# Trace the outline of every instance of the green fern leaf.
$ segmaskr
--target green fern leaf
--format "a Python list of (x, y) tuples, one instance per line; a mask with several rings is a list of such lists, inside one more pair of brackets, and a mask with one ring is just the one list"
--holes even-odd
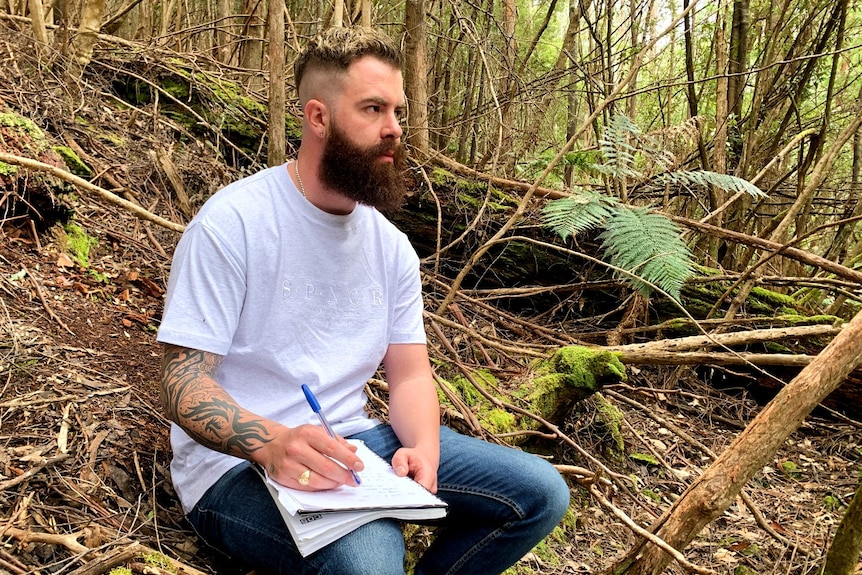
[(610, 214), (610, 207), (616, 204), (616, 200), (588, 190), (579, 189), (576, 195), (549, 202), (543, 207), (543, 214), (544, 224), (564, 239), (578, 234), (601, 225)]
[(735, 176), (708, 171), (675, 171), (661, 174), (654, 181), (661, 187), (667, 184), (689, 186), (699, 186), (703, 187), (712, 186), (730, 192), (744, 192), (753, 197), (766, 197), (765, 193), (756, 186), (744, 179)]
[(683, 284), (693, 273), (693, 255), (680, 237), (680, 230), (666, 217), (643, 208), (629, 207), (613, 210), (606, 223), (606, 230), (599, 236), (609, 264), (629, 272), (637, 277), (620, 274), (632, 287), (648, 297), (652, 290), (648, 283), (655, 285), (679, 301)]
[(615, 178), (630, 177), (638, 177), (642, 174), (634, 168), (638, 150), (630, 141), (640, 141), (640, 130), (629, 118), (623, 115), (614, 115), (610, 119), (599, 141), (599, 146), (604, 163), (593, 166), (595, 170)]

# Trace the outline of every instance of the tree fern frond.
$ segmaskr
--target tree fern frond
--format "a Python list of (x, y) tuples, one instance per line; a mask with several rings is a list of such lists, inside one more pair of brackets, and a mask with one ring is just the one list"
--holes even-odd
[(658, 185), (670, 184), (704, 186), (702, 187), (713, 186), (731, 192), (744, 192), (753, 197), (766, 197), (765, 193), (756, 186), (744, 179), (735, 176), (708, 171), (675, 171), (661, 174), (655, 180)]
[(598, 171), (614, 177), (637, 177), (641, 174), (633, 168), (638, 148), (631, 143), (632, 139), (637, 142), (640, 138), (640, 130), (629, 118), (623, 115), (614, 115), (610, 119), (598, 143), (603, 159), (603, 163), (593, 167)]
[(687, 246), (680, 238), (680, 230), (663, 215), (651, 212), (643, 208), (631, 208), (615, 209), (606, 222), (606, 230), (599, 236), (609, 264), (627, 271), (643, 280), (624, 276), (627, 282), (646, 296), (652, 291), (648, 283), (656, 285), (678, 300), (684, 283), (693, 273), (693, 257)]
[(588, 190), (579, 190), (577, 195), (572, 196), (549, 202), (543, 207), (543, 217), (545, 225), (565, 239), (601, 225), (610, 214), (610, 206), (616, 205), (616, 200)]

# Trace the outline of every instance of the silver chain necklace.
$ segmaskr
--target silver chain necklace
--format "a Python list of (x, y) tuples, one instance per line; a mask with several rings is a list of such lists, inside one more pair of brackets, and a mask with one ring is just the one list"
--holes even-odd
[(296, 176), (299, 186), (299, 190), (302, 196), (305, 198), (307, 197), (301, 177), (298, 168), (298, 161), (293, 161), (294, 168), (294, 172)]

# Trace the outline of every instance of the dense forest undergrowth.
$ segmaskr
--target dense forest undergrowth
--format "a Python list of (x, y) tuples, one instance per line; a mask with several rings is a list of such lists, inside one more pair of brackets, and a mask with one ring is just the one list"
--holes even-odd
[[(122, 565), (140, 573), (207, 573), (230, 568), (197, 541), (183, 519), (169, 480), (168, 421), (161, 415), (157, 390), (159, 351), (155, 336), (177, 230), (143, 219), (98, 191), (107, 191), (179, 228), (218, 187), (263, 165), (264, 109), (252, 94), (232, 93), (227, 84), (196, 73), (193, 62), (146, 47), (112, 46), (98, 53), (80, 82), (68, 83), (60, 59), (36, 55), (30, 40), (7, 21), (0, 24), (0, 152), (53, 165), (99, 187), (93, 190), (39, 168), (0, 163), (3, 217), (0, 221), (0, 478), (0, 572), (98, 574)], [(442, 254), (436, 248), (462, 233), (478, 212), (488, 182), (453, 174), (432, 162), (413, 165), (414, 192), (398, 220), (423, 254), (429, 342), (443, 402), (445, 422), (467, 433), (536, 451), (556, 463), (572, 485), (572, 509), (559, 529), (514, 568), (513, 573), (597, 573), (638, 541), (638, 530), (651, 525), (746, 427), (778, 388), (800, 368), (792, 363), (772, 369), (705, 361), (670, 365), (631, 362), (599, 383), (604, 387), (547, 420), (524, 401), (523, 389), (534, 385), (553, 352), (569, 345), (635, 344), (701, 333), (673, 307), (656, 300), (638, 305), (638, 296), (601, 267), (527, 243), (491, 255), (494, 262), (476, 272), (443, 310), (453, 275), (512, 205), (505, 195), (471, 231), (475, 237)], [(856, 488), (862, 436), (848, 400), (833, 400), (813, 413), (719, 518), (708, 525), (683, 553), (690, 569), (715, 573), (817, 574), (833, 533)], [(730, 331), (815, 325), (825, 329), (791, 333), (792, 338), (740, 344), (734, 351), (815, 356), (835, 334), (838, 318), (799, 312), (780, 293), (765, 290), (727, 327)], [(539, 224), (540, 199), (519, 231), (535, 242), (554, 240)], [(369, 381), (370, 409), (384, 418), (385, 381)], [(410, 529), (410, 551), (420, 550), (433, 530)], [(684, 302), (706, 293), (692, 282), (683, 293)], [(517, 196), (517, 181), (496, 188)], [(584, 252), (593, 251), (590, 240), (581, 240)], [(668, 572), (681, 573), (687, 569), (676, 563)]]

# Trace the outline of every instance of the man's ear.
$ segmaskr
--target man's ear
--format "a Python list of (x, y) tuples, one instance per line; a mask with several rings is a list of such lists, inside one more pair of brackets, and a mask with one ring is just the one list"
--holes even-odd
[(314, 134), (325, 133), (329, 123), (329, 110), (326, 104), (320, 100), (311, 98), (305, 105), (304, 114), (306, 119)]

